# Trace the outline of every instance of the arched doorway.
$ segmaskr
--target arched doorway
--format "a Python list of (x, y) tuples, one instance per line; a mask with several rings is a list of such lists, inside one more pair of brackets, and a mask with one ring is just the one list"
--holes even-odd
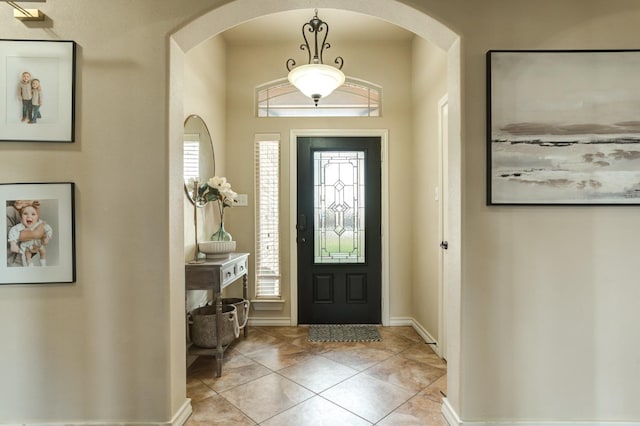
[[(447, 291), (444, 298), (447, 308), (447, 320), (448, 395), (447, 402), (457, 412), (459, 408), (460, 317), (461, 297), (461, 145), (460, 41), (457, 34), (425, 13), (394, 0), (374, 0), (364, 3), (354, 3), (343, 0), (327, 0), (322, 7), (348, 10), (384, 19), (430, 41), (447, 52), (448, 60), (447, 78), (448, 82), (448, 185), (449, 214), (447, 231), (449, 246), (446, 269)], [(168, 107), (170, 188), (181, 188), (183, 178), (179, 172), (182, 163), (181, 140), (183, 129), (183, 76), (184, 54), (203, 41), (245, 21), (264, 15), (310, 7), (299, 0), (279, 0), (257, 4), (249, 0), (236, 0), (217, 8), (199, 17), (171, 35), (169, 42), (169, 103)], [(184, 318), (182, 305), (184, 301), (183, 244), (170, 244), (170, 262), (171, 278), (173, 282), (182, 282), (182, 286), (172, 286), (170, 304), (173, 318)], [(170, 218), (170, 242), (182, 242), (182, 210), (173, 210), (169, 212)], [(180, 325), (172, 324), (172, 330), (177, 330), (171, 341), (177, 345), (183, 344), (185, 335), (178, 332)], [(181, 206), (182, 192), (171, 190), (170, 206)], [(172, 346), (172, 351), (179, 351)]]

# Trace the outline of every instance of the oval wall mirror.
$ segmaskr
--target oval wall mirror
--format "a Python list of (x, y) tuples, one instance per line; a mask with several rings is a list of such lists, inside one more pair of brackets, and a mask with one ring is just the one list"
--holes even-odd
[(210, 178), (215, 176), (215, 158), (211, 136), (203, 119), (197, 115), (189, 115), (184, 123), (183, 164), (184, 188), (189, 199), (194, 205), (193, 193), (188, 190), (188, 181), (192, 178), (196, 179), (200, 182), (206, 182)]

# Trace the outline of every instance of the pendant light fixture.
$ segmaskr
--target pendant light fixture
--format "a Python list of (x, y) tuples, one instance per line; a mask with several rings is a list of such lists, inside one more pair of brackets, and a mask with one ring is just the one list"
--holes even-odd
[[(317, 107), (319, 99), (327, 96), (344, 83), (345, 77), (341, 70), (343, 65), (343, 58), (339, 56), (333, 61), (338, 67), (323, 64), (323, 53), (325, 48), (331, 48), (330, 44), (326, 42), (328, 34), (329, 28), (327, 23), (318, 18), (318, 13), (316, 8), (314, 17), (302, 26), (302, 32), (304, 43), (300, 45), (300, 50), (306, 50), (308, 53), (308, 64), (295, 67), (296, 63), (294, 59), (288, 59), (286, 65), (289, 72), (288, 77), (289, 82), (297, 88), (305, 95), (311, 98)], [(312, 57), (309, 41), (307, 38), (307, 32), (313, 33), (314, 49), (314, 53)], [(324, 33), (321, 44), (318, 41), (318, 37), (320, 33)]]

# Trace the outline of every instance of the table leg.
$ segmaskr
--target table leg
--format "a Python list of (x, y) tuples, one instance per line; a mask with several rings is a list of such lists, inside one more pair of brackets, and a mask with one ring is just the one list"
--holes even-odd
[[(248, 276), (246, 273), (243, 277), (243, 296), (245, 300), (248, 300)], [(246, 338), (248, 335), (248, 317), (249, 313), (248, 311), (246, 312), (247, 318), (247, 323), (245, 324), (244, 331), (244, 337)]]
[(222, 370), (223, 356), (224, 349), (222, 343), (222, 298), (220, 292), (216, 292), (215, 298), (216, 314), (216, 339), (217, 343), (216, 348), (216, 377), (221, 377)]

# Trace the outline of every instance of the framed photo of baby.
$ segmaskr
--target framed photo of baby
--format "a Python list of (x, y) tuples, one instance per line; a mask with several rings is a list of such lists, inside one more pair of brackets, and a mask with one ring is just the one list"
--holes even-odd
[(0, 263), (0, 284), (75, 283), (75, 237), (74, 214), (74, 183), (18, 183), (8, 184), (0, 183), (0, 203), (6, 210), (6, 225), (0, 228), (0, 236), (6, 243), (0, 245), (0, 259), (7, 259)]
[(49, 142), (74, 142), (75, 94), (75, 61), (76, 43), (71, 41), (6, 40), (0, 39), (0, 141)]

